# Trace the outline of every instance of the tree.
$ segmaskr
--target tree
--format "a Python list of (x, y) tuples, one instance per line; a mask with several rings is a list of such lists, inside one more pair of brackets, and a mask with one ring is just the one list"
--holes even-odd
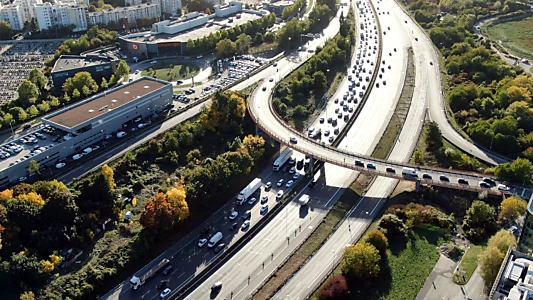
[[(25, 110), (21, 107), (16, 106), (9, 109), (9, 112), (13, 117), (16, 122), (21, 122), (27, 119), (28, 117), (28, 116)], [(6, 119), (6, 115), (4, 115), (4, 122)]]
[(30, 192), (26, 194), (22, 194), (18, 196), (17, 195), (17, 199), (21, 201), (27, 201), (37, 205), (41, 206), (45, 204), (45, 202), (42, 197), (38, 194), (34, 192)]
[(443, 140), (442, 135), (437, 123), (433, 121), (432, 121), (428, 123), (427, 128), (427, 150), (433, 152), (437, 151), (443, 147)]
[(186, 159), (188, 163), (197, 164), (201, 163), (200, 162), (201, 157), (201, 153), (199, 149), (194, 149), (190, 151), (189, 151), (187, 155), (186, 154)]
[(508, 220), (513, 220), (523, 215), (526, 211), (526, 206), (527, 208), (526, 202), (521, 199), (517, 197), (513, 196), (506, 199), (502, 201), (500, 205), (500, 209), (499, 220), (507, 219)]
[(349, 290), (347, 282), (345, 277), (341, 275), (336, 275), (331, 278), (328, 281), (320, 290), (319, 299), (322, 300), (339, 300), (348, 299)]
[(237, 53), (238, 54), (244, 54), (248, 52), (252, 42), (252, 38), (248, 35), (243, 33), (238, 36), (236, 42), (235, 42)]
[[(78, 72), (72, 77), (67, 79), (63, 85), (63, 92), (67, 95), (71, 95), (76, 88), (78, 91), (84, 92), (84, 87), (88, 88), (88, 92), (93, 93), (98, 91), (98, 85), (89, 72)], [(87, 97), (90, 94), (86, 94)]]
[(127, 81), (129, 76), (130, 71), (130, 67), (128, 65), (124, 60), (120, 60), (116, 70), (114, 79), (117, 81), (121, 78), (124, 78), (124, 81)]
[(376, 229), (368, 233), (364, 240), (366, 242), (372, 245), (378, 249), (382, 259), (385, 258), (387, 247), (388, 249), (388, 240), (387, 238), (382, 231)]
[(13, 30), (11, 24), (5, 21), (0, 21), (0, 40), (7, 40), (12, 38), (13, 34)]
[(366, 242), (360, 242), (356, 244), (345, 248), (343, 258), (341, 264), (341, 269), (344, 274), (353, 278), (366, 279), (375, 278), (379, 274), (380, 268), (379, 264), (380, 258), (378, 250), (372, 245)]
[(175, 186), (166, 193), (167, 200), (170, 204), (174, 210), (173, 214), (175, 217), (176, 221), (180, 222), (186, 219), (190, 214), (188, 205), (186, 201), (186, 194), (184, 186), (181, 184), (175, 184)]
[(45, 113), (47, 112), (51, 109), (50, 105), (47, 101), (43, 101), (43, 102), (37, 105), (38, 111), (43, 112), (41, 113)]
[(40, 174), (40, 164), (35, 160), (30, 160), (28, 170), (31, 173)]
[(33, 104), (34, 104), (36, 100), (39, 95), (39, 90), (37, 86), (29, 80), (25, 79), (19, 86), (17, 90), (18, 96), (18, 100), (17, 100), (20, 105), (24, 107), (28, 107)]
[(39, 88), (40, 91), (43, 91), (46, 87), (48, 83), (48, 79), (44, 74), (40, 68), (35, 68), (30, 71), (30, 72), (28, 76), (28, 79)]
[(11, 256), (10, 267), (10, 273), (16, 278), (18, 282), (33, 286), (41, 284), (45, 282), (48, 276), (48, 274), (42, 272), (40, 262), (34, 255), (27, 257), (25, 253), (23, 252), (18, 254), (14, 254)]
[(21, 294), (21, 295), (19, 299), (22, 300), (34, 300), (35, 298), (35, 296), (33, 292), (32, 291), (28, 291)]
[(483, 252), (481, 252), (478, 258), (478, 262), (480, 266), (480, 272), (486, 287), (491, 287), (499, 271), (501, 265), (509, 247), (516, 247), (516, 240), (512, 233), (506, 230), (502, 229), (489, 239), (487, 246)]
[(164, 231), (170, 229), (172, 226), (174, 219), (171, 206), (168, 202), (165, 195), (159, 192), (156, 196), (148, 200), (142, 212), (139, 220), (142, 225), (156, 235), (158, 235)]
[(223, 58), (231, 56), (235, 54), (237, 50), (235, 43), (231, 41), (231, 40), (227, 38), (220, 41), (216, 44), (216, 50), (218, 59), (219, 58)]
[(493, 207), (484, 202), (479, 200), (475, 200), (467, 211), (465, 217), (465, 223), (469, 224), (469, 227), (478, 227), (482, 226), (488, 222), (493, 222), (495, 213), (495, 211)]
[(264, 155), (265, 147), (264, 149), (265, 144), (265, 140), (261, 136), (251, 135), (252, 134), (245, 136), (242, 142), (242, 146), (243, 150), (247, 152), (255, 161), (259, 160)]
[(318, 71), (313, 74), (313, 85), (315, 90), (319, 91), (323, 91), (326, 87), (327, 83), (327, 79), (323, 71)]
[(100, 85), (101, 89), (107, 89), (109, 85), (109, 84), (105, 77), (103, 77)]
[(494, 170), (494, 175), (504, 178), (509, 178), (515, 180), (519, 182), (525, 182), (530, 183), (533, 177), (533, 166), (531, 162), (527, 159), (519, 158), (511, 163), (503, 163), (496, 166)]

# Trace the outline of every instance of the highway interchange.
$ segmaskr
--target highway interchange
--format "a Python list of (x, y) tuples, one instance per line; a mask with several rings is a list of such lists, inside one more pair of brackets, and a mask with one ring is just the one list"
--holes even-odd
[[(404, 79), (407, 56), (407, 47), (412, 46), (415, 53), (416, 79), (415, 97), (412, 102), (408, 118), (390, 158), (398, 162), (408, 159), (416, 142), (422, 124), (426, 106), (436, 107), (433, 119), (437, 120), (439, 107), (445, 123), (472, 154), (478, 157), (486, 155), (486, 162), (491, 158), (457, 134), (447, 121), (442, 109), (443, 105), (436, 54), (431, 43), (419, 29), (392, 0), (384, 0), (387, 6), (375, 3), (381, 9), (379, 16), (382, 28), (387, 34), (383, 35), (382, 53), (386, 68), (385, 75), (387, 84), (373, 89), (364, 108), (338, 149), (352, 152), (345, 154), (300, 137), (294, 148), (311, 152), (316, 157), (355, 169), (353, 163), (357, 153), (369, 154), (378, 142), (393, 112)], [(244, 298), (250, 295), (276, 266), (306, 237), (340, 196), (342, 192), (357, 175), (352, 169), (326, 164), (318, 186), (313, 190), (303, 190), (313, 196), (308, 210), (303, 210), (293, 201), (238, 253), (199, 287), (188, 296), (191, 300), (211, 297), (209, 287), (217, 280), (223, 280), (224, 286), (217, 298), (230, 297), (233, 291), (233, 299)], [(240, 89), (262, 78), (267, 91), (257, 90), (260, 96), (251, 98), (250, 111), (259, 119), (259, 125), (268, 124), (268, 128), (260, 127), (286, 145), (290, 137), (296, 134), (279, 121), (272, 113), (268, 97), (275, 83), (265, 80), (271, 77), (276, 81), (284, 77), (310, 55), (298, 51), (279, 63), (280, 68), (271, 67), (233, 88)], [(348, 222), (344, 222), (335, 235), (337, 242), (324, 247), (317, 255), (324, 253), (332, 262), (339, 259), (346, 238), (350, 243), (364, 230), (396, 183), (394, 179), (379, 177), (352, 212)], [(200, 227), (175, 245), (173, 254), (175, 270), (170, 276), (169, 286), (173, 288), (180, 287), (183, 283), (202, 270), (208, 262), (217, 257), (209, 250), (196, 247)], [(114, 299), (119, 298), (128, 299), (140, 297), (146, 299), (158, 298), (158, 291), (154, 288), (162, 275), (158, 276), (133, 295), (126, 282), (104, 298)], [(229, 233), (227, 217), (234, 206), (230, 204), (220, 209), (206, 224), (216, 225), (225, 235), (224, 244), (229, 245), (244, 234), (238, 231)], [(292, 280), (284, 290), (290, 290), (295, 299), (311, 291), (312, 285), (319, 283), (319, 278), (303, 278), (302, 285), (290, 289)], [(345, 79), (335, 96), (329, 101), (322, 118), (336, 117), (335, 109), (340, 107), (333, 99), (342, 99), (348, 83)], [(421, 168), (419, 172), (431, 174), (435, 178), (445, 173), (453, 183), (460, 176), (469, 180), (471, 185), (476, 185), (481, 178), (477, 175), (454, 175), (441, 171), (434, 172)], [(333, 36), (338, 30), (338, 21), (336, 17), (325, 31), (323, 37), (312, 42), (306, 47), (313, 49), (327, 38)], [(165, 130), (195, 114), (199, 107), (187, 111), (187, 116), (181, 116), (166, 122), (157, 132)], [(288, 175), (265, 170), (260, 176), (264, 183), (270, 181), (274, 183), (280, 178), (288, 179)], [(318, 263), (308, 263), (305, 267), (323, 269), (318, 274), (324, 271), (324, 259), (315, 258)], [(260, 218), (258, 204), (252, 211), (252, 225)], [(88, 171), (88, 165), (64, 176), (74, 176)], [(312, 126), (326, 130), (327, 122), (320, 123), (318, 118)], [(274, 195), (278, 189), (268, 191), (269, 203), (274, 204)], [(373, 161), (381, 171), (391, 164)], [(240, 213), (250, 208), (246, 205), (237, 208)], [(140, 143), (152, 137), (147, 133)], [(122, 153), (136, 146), (132, 145), (123, 149)], [(396, 39), (386, 39), (387, 35), (393, 35)], [(296, 237), (286, 241), (288, 235)], [(401, 173), (399, 165), (395, 172)], [(435, 62), (434, 66), (429, 65), (429, 61)], [(430, 102), (434, 98), (441, 102)], [(102, 160), (111, 158), (102, 156)], [(383, 10), (390, 10), (386, 15)], [(358, 44), (357, 51), (362, 51)], [(305, 282), (312, 284), (305, 287)], [(356, 58), (354, 54), (352, 66)], [(346, 233), (346, 225), (350, 234)], [(418, 36), (418, 42), (413, 41)], [(301, 159), (301, 154), (295, 157)], [(376, 66), (381, 67), (377, 61)]]

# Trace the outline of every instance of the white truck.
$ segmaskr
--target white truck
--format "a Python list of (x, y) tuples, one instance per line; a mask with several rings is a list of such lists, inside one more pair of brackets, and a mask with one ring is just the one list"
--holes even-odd
[(157, 274), (158, 271), (166, 267), (170, 262), (168, 259), (164, 258), (159, 263), (145, 271), (146, 270), (142, 270), (137, 274), (136, 274), (130, 279), (130, 283), (133, 290), (136, 290), (141, 286), (150, 278)]
[(301, 196), (298, 201), (301, 206), (303, 206), (307, 205), (310, 199), (310, 196), (306, 194), (305, 194)]
[(415, 169), (406, 167), (403, 167), (402, 170), (402, 174), (403, 176), (414, 177), (418, 177), (417, 171)]
[(293, 150), (289, 148), (288, 148), (274, 161), (273, 165), (273, 169), (274, 171), (278, 171), (282, 168), (285, 163), (289, 161), (292, 156), (293, 152)]
[(245, 201), (247, 201), (249, 197), (257, 191), (261, 186), (261, 180), (260, 178), (256, 178), (242, 190), (237, 197), (237, 203), (238, 205), (242, 205)]

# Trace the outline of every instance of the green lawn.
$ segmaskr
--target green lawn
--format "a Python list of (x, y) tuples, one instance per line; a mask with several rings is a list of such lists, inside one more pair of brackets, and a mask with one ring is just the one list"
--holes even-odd
[(464, 255), (460, 264), (460, 269), (465, 272), (464, 277), (458, 274), (454, 274), (453, 281), (458, 284), (466, 284), (469, 280), (472, 275), (478, 264), (478, 254), (482, 251), (483, 247), (478, 245), (471, 244), (469, 248)]
[(533, 17), (529, 17), (521, 20), (506, 22), (484, 28), (483, 33), (487, 34), (495, 43), (499, 43), (501, 40), (501, 45), (506, 48), (514, 54), (518, 56), (533, 59)]
[(182, 79), (187, 79), (197, 75), (201, 69), (196, 65), (188, 63), (166, 63), (159, 63), (152, 65), (147, 69), (142, 71), (140, 75), (145, 76), (155, 77), (162, 80), (169, 81), (174, 81)]

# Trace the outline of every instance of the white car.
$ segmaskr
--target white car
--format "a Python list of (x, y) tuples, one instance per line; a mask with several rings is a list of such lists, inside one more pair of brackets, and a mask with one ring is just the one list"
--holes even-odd
[(257, 199), (254, 197), (252, 197), (248, 202), (249, 205), (254, 205), (256, 203)]
[(142, 118), (140, 117), (138, 117), (135, 119), (134, 120), (135, 123), (140, 122)]
[(300, 173), (295, 173), (293, 176), (293, 180), (298, 180), (301, 175)]
[(150, 63), (152, 64), (156, 64), (157, 62), (157, 60), (155, 60)]
[(121, 138), (127, 135), (127, 133), (123, 131), (116, 134), (117, 138)]
[(296, 144), (297, 142), (297, 141), (296, 137), (291, 137), (290, 140), (291, 143)]
[(27, 180), (27, 177), (23, 176), (21, 177), (19, 177), (18, 180), (19, 182), (23, 182)]
[(55, 165), (56, 169), (60, 169), (62, 168), (67, 164), (64, 163), (59, 163)]
[(279, 190), (276, 196), (276, 200), (277, 198), (278, 200), (282, 198), (284, 194), (283, 190)]
[(260, 210), (260, 214), (263, 215), (267, 213), (268, 211), (268, 204), (264, 204), (266, 205), (262, 205)]
[(208, 240), (205, 238), (201, 238), (203, 239), (200, 239), (198, 243), (198, 247), (200, 247), (200, 248), (204, 246), (207, 242)]
[(241, 230), (245, 231), (246, 230), (250, 227), (250, 222), (251, 221), (247, 220), (246, 221), (245, 220), (241, 226)]
[(139, 124), (138, 127), (139, 129), (143, 128), (147, 126), (147, 124), (143, 123)]
[(289, 180), (286, 184), (286, 187), (289, 188), (293, 185), (294, 181), (293, 180)]
[(82, 158), (83, 156), (83, 154), (76, 154), (73, 156), (72, 157), (73, 160), (78, 160)]
[(234, 211), (230, 214), (229, 219), (232, 220), (233, 220), (237, 218), (239, 214), (237, 211)]
[(280, 179), (277, 184), (278, 187), (281, 187), (283, 185), (284, 181), (283, 179)]
[(510, 189), (509, 187), (503, 184), (498, 184), (497, 187), (498, 190), (503, 191), (509, 191)]
[(170, 288), (166, 288), (160, 295), (161, 300), (162, 299), (166, 299), (168, 297), (172, 290)]
[(272, 187), (272, 183), (271, 182), (267, 182), (267, 184), (265, 186), (265, 190), (267, 190), (271, 188)]
[(296, 172), (296, 168), (295, 167), (291, 167), (289, 171), (289, 174), (294, 174)]

